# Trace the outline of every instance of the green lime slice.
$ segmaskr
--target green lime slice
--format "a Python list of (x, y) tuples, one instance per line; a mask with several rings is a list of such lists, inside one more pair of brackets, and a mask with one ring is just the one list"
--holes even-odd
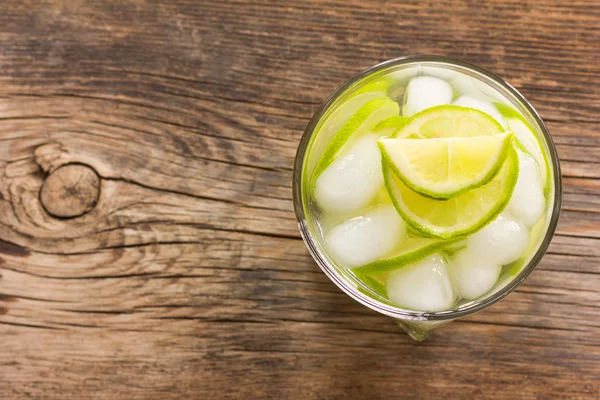
[(444, 239), (451, 239), (470, 234), (482, 228), (494, 219), (506, 206), (512, 195), (518, 175), (518, 157), (515, 149), (511, 147), (499, 172), (486, 184), (447, 200), (438, 200), (423, 196), (409, 188), (397, 177), (384, 159), (382, 165), (386, 189), (396, 209), (407, 223), (420, 233)]
[(344, 145), (351, 139), (355, 139), (364, 133), (370, 131), (382, 121), (399, 113), (399, 107), (397, 103), (388, 97), (376, 97), (363, 104), (343, 125), (337, 132), (326, 148), (321, 158), (317, 164), (313, 172), (313, 181), (330, 165)]
[(493, 103), (504, 118), (507, 125), (514, 133), (516, 137), (517, 146), (522, 150), (533, 157), (537, 164), (542, 182), (542, 186), (544, 189), (544, 195), (548, 195), (550, 188), (548, 177), (550, 174), (550, 165), (547, 157), (540, 140), (534, 129), (522, 115), (516, 110), (507, 105), (500, 103)]
[(385, 283), (387, 276), (374, 276), (358, 272), (353, 271), (356, 277), (368, 286), (376, 293), (382, 297), (387, 298), (387, 291)]
[(370, 92), (380, 92), (387, 96), (391, 86), (396, 82), (390, 77), (381, 77), (365, 84), (358, 83), (359, 87), (352, 93), (351, 97), (356, 96), (363, 93)]
[(315, 132), (319, 132), (321, 134), (332, 135), (338, 132), (343, 126), (364, 104), (373, 99), (385, 97), (385, 93), (378, 91), (371, 91), (357, 94), (346, 100), (333, 110), (327, 118), (321, 120), (315, 129)]
[[(372, 91), (353, 95), (345, 99), (342, 103), (331, 108), (317, 124), (314, 130), (319, 135), (313, 135), (313, 142), (310, 154), (323, 154), (329, 142), (344, 125), (364, 104), (373, 99), (378, 98), (385, 97), (385, 93), (378, 91)], [(314, 164), (319, 161), (315, 160)]]
[(373, 130), (374, 132), (378, 134), (382, 137), (394, 137), (399, 130), (404, 126), (408, 118), (400, 116), (393, 116), (380, 122)]
[(460, 240), (442, 240), (434, 238), (426, 238), (410, 237), (403, 241), (394, 252), (394, 255), (385, 259), (375, 261), (369, 264), (352, 269), (352, 273), (364, 275), (378, 274), (398, 269), (416, 262), (427, 256), (439, 251), (445, 247), (455, 243)]
[(496, 175), (503, 163), (511, 144), (512, 132), (487, 136), (438, 138), (434, 139), (380, 139), (379, 144), (382, 154), (388, 165), (406, 186), (423, 195), (437, 199), (449, 199), (488, 182)]
[(487, 114), (478, 110), (455, 105), (442, 105), (427, 109), (410, 117), (402, 129), (397, 133), (396, 137), (403, 138), (433, 138), (464, 137), (483, 136), (492, 135), (504, 132), (505, 130), (496, 120)]
[(452, 256), (453, 255), (457, 252), (461, 250), (466, 248), (466, 239), (461, 239), (463, 240), (454, 241), (443, 249), (444, 253), (448, 256)]

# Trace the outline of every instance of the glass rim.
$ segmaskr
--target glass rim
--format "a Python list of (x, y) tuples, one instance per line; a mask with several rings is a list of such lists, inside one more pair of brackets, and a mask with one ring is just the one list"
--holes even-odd
[[(357, 74), (334, 90), (316, 111), (305, 129), (299, 144), (294, 163), (293, 176), (293, 200), (296, 217), (301, 235), (312, 257), (327, 276), (344, 292), (358, 302), (384, 315), (404, 320), (437, 321), (449, 321), (481, 311), (498, 302), (518, 287), (531, 273), (539, 263), (546, 252), (556, 230), (562, 199), (562, 182), (559, 158), (553, 141), (545, 124), (537, 112), (521, 93), (499, 76), (478, 66), (466, 62), (443, 56), (429, 55), (410, 55), (387, 60), (368, 68)], [(550, 219), (544, 238), (533, 257), (517, 276), (501, 289), (486, 298), (460, 309), (435, 312), (423, 312), (404, 309), (383, 303), (361, 292), (342, 276), (325, 258), (308, 228), (302, 197), (302, 177), (304, 161), (310, 140), (313, 136), (315, 127), (332, 104), (348, 89), (363, 79), (376, 72), (394, 66), (421, 62), (437, 62), (456, 66), (472, 70), (489, 78), (502, 87), (515, 97), (530, 114), (541, 131), (547, 146), (553, 173), (554, 193), (554, 202)]]

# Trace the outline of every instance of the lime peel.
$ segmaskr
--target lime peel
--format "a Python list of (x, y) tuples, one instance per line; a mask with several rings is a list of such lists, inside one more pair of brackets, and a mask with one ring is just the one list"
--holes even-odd
[(432, 238), (408, 238), (397, 248), (395, 256), (373, 262), (353, 269), (353, 273), (364, 275), (369, 274), (376, 274), (396, 270), (419, 261), (427, 256), (439, 251), (448, 246), (456, 243), (462, 239), (448, 240), (443, 240)]
[(365, 284), (372, 290), (380, 296), (387, 299), (387, 291), (384, 279), (379, 279), (379, 277), (372, 276), (366, 273), (362, 273), (359, 271), (353, 271), (356, 277), (362, 281)]
[(373, 130), (373, 131), (378, 133), (384, 131), (391, 131), (391, 135), (388, 137), (392, 137), (405, 125), (408, 118), (396, 115), (384, 120), (377, 124)]

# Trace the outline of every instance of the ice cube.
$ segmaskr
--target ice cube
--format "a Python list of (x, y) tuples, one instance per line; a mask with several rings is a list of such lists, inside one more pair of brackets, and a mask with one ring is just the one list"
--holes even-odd
[(421, 68), (420, 71), (421, 75), (430, 76), (442, 79), (449, 83), (455, 92), (461, 95), (470, 94), (479, 94), (479, 81), (475, 78), (468, 75), (462, 72), (438, 67), (430, 67), (426, 66)]
[(460, 72), (454, 70), (439, 66), (421, 65), (418, 69), (418, 76), (429, 76), (438, 78), (449, 82), (454, 79), (460, 76), (466, 76)]
[(476, 79), (469, 76), (465, 74), (459, 73), (457, 72), (455, 76), (451, 79), (447, 80), (451, 86), (454, 90), (454, 92), (462, 95), (467, 94), (477, 93), (476, 85), (475, 84)]
[(374, 135), (368, 135), (357, 140), (355, 144), (343, 155), (332, 162), (330, 166), (316, 179), (314, 195), (317, 202), (324, 210), (340, 212), (348, 212), (365, 207), (377, 194), (383, 186), (383, 177), (381, 169), (381, 155), (377, 143), (378, 136)]
[(412, 68), (407, 68), (405, 69), (401, 69), (393, 71), (385, 76), (390, 79), (397, 85), (406, 86), (409, 80), (413, 78), (418, 73)]
[(362, 216), (351, 219), (331, 229), (325, 236), (326, 247), (330, 256), (339, 266), (352, 268), (373, 262), (391, 252), (406, 236), (406, 224), (392, 205), (388, 204), (378, 207)]
[(491, 296), (497, 293), (506, 287), (514, 278), (514, 276), (505, 276), (498, 280), (491, 291), (488, 294), (488, 296)]
[(439, 105), (448, 104), (452, 102), (453, 94), (452, 87), (445, 81), (438, 78), (427, 76), (419, 76), (411, 80), (408, 85), (406, 91), (406, 100), (403, 109), (403, 115), (408, 117), (425, 109)]
[(544, 212), (545, 200), (540, 176), (536, 161), (530, 156), (518, 150), (519, 158), (519, 173), (513, 194), (507, 207), (507, 211), (526, 226), (530, 227), (534, 225)]
[(512, 104), (500, 93), (489, 84), (465, 73), (455, 70), (451, 70), (433, 66), (424, 66), (419, 68), (419, 74), (422, 75), (436, 77), (444, 80), (449, 83), (454, 90), (455, 93), (462, 95), (466, 94), (483, 100), (499, 102), (508, 105)]
[(489, 115), (493, 118), (504, 127), (507, 127), (506, 123), (497, 109), (490, 102), (468, 95), (461, 95), (453, 104), (465, 107), (467, 107), (479, 110)]
[(475, 87), (475, 91), (470, 94), (477, 94), (478, 98), (484, 97), (492, 101), (499, 102), (507, 105), (511, 105), (510, 101), (504, 96), (493, 87), (495, 86), (483, 81), (477, 79), (473, 79), (473, 86)]
[(471, 300), (482, 296), (492, 288), (498, 279), (501, 269), (501, 265), (491, 261), (487, 258), (479, 257), (468, 249), (463, 249), (455, 254), (451, 260), (449, 269), (454, 283), (454, 288), (466, 299)]
[(506, 214), (502, 214), (484, 228), (467, 238), (467, 249), (477, 257), (486, 260), (491, 263), (496, 263), (501, 265), (505, 265), (518, 259), (523, 256), (529, 244), (529, 233), (526, 227), (519, 222), (514, 220)]
[(388, 295), (391, 301), (392, 301), (400, 306), (419, 311), (440, 311), (449, 309), (456, 302), (456, 298), (447, 268), (447, 262), (443, 256), (439, 254), (435, 254), (416, 263), (397, 270), (390, 273), (386, 286)]

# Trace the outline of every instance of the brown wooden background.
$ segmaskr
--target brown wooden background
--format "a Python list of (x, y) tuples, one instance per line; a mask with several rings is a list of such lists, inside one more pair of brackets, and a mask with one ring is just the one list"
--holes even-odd
[[(600, 3), (596, 1), (507, 0), (497, 1), (191, 1), (2, 0), (0, 8), (0, 399), (197, 399), (510, 398), (536, 399), (600, 398)], [(385, 59), (416, 53), (446, 55), (479, 64), (501, 75), (523, 92), (546, 120), (560, 152), (564, 178), (564, 205), (556, 237), (541, 265), (515, 293), (487, 311), (440, 329), (421, 345), (400, 333), (392, 321), (357, 304), (334, 286), (309, 257), (296, 227), (291, 198), (291, 171), (297, 143), (312, 113), (333, 89), (358, 71)]]

